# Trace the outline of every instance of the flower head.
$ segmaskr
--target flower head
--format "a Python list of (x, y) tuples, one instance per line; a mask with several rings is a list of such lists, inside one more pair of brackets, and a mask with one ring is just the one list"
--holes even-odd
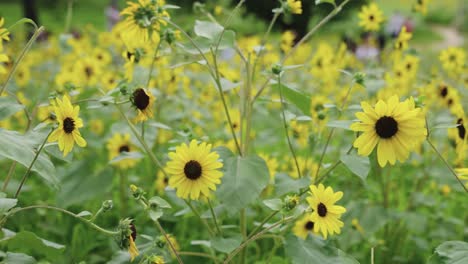
[(341, 230), (340, 229), (344, 226), (343, 222), (339, 220), (342, 214), (346, 212), (346, 208), (334, 204), (343, 197), (343, 192), (333, 192), (333, 189), (330, 187), (325, 188), (323, 184), (319, 184), (319, 186), (313, 185), (310, 186), (311, 196), (306, 198), (309, 204), (313, 211), (310, 217), (310, 221), (314, 223), (313, 231), (317, 233), (320, 232), (326, 240), (328, 234), (340, 234)]
[(308, 214), (303, 217), (295, 222), (295, 224), (293, 228), (293, 233), (297, 236), (303, 239), (307, 239), (308, 234), (319, 234), (316, 232), (314, 232), (315, 223), (311, 220), (311, 215)]
[[(125, 157), (121, 158), (119, 157), (128, 153), (136, 151), (136, 147), (130, 142), (130, 134), (124, 134), (116, 133), (107, 141), (107, 148), (109, 152), (109, 160), (112, 161), (112, 164), (122, 169), (126, 169), (134, 167), (138, 163), (138, 159), (131, 157)], [(119, 159), (114, 161), (117, 157)]]
[(380, 29), (380, 25), (384, 20), (383, 13), (375, 3), (371, 3), (371, 4), (362, 7), (361, 11), (358, 15), (358, 16), (360, 20), (359, 25), (365, 29), (367, 31), (377, 31)]
[(211, 151), (211, 144), (204, 143), (198, 144), (196, 140), (192, 140), (189, 145), (184, 143), (176, 148), (175, 152), (168, 153), (171, 160), (167, 163), (167, 167), (166, 171), (172, 176), (169, 179), (169, 185), (177, 190), (176, 195), (184, 199), (189, 198), (193, 200), (198, 200), (200, 195), (209, 196), (211, 191), (209, 190), (216, 190), (216, 184), (220, 184), (220, 179), (223, 174), (219, 170), (223, 165), (219, 160), (219, 155), (215, 152)]
[(355, 115), (360, 121), (351, 125), (351, 129), (362, 133), (354, 142), (353, 146), (358, 148), (358, 154), (365, 156), (369, 156), (377, 144), (377, 156), (379, 165), (383, 167), (388, 163), (394, 165), (397, 159), (401, 162), (405, 161), (408, 157), (410, 151), (415, 149), (421, 142), (425, 140), (427, 132), (425, 126), (425, 118), (420, 108), (416, 108), (413, 98), (411, 98), (399, 103), (399, 98), (395, 95), (389, 98), (387, 102), (379, 100), (374, 108), (366, 102), (361, 103), (364, 112), (359, 112)]
[(302, 9), (302, 2), (299, 0), (287, 0), (286, 5), (287, 10), (291, 12), (293, 14), (302, 14), (303, 10)]
[(136, 122), (141, 122), (153, 117), (153, 113), (152, 108), (155, 100), (156, 100), (152, 93), (142, 88), (137, 88), (133, 93), (130, 99), (133, 105), (136, 109), (138, 113), (137, 117), (135, 119)]
[(81, 147), (85, 147), (87, 143), (86, 142), (81, 135), (78, 129), (83, 127), (83, 123), (82, 119), (78, 117), (80, 108), (79, 106), (73, 106), (70, 101), (68, 96), (64, 95), (61, 101), (59, 98), (57, 98), (53, 107), (56, 118), (59, 124), (56, 130), (53, 131), (47, 140), (50, 142), (58, 141), (59, 148), (63, 153), (64, 157), (73, 149), (74, 143)]

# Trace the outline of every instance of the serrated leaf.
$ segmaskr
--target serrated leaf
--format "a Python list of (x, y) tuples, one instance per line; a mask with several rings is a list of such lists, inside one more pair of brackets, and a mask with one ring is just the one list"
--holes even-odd
[(7, 198), (0, 198), (0, 215), (2, 215), (15, 206), (16, 206), (18, 200), (17, 199)]
[(457, 264), (468, 263), (468, 243), (461, 241), (446, 241), (441, 244), (435, 249), (434, 254), (429, 260), (428, 264)]
[(217, 194), (223, 204), (229, 209), (236, 210), (244, 208), (258, 198), (262, 190), (267, 186), (269, 179), (269, 172), (266, 164), (264, 160), (257, 156), (251, 156), (243, 157), (237, 156), (228, 159), (224, 164), (224, 168), (225, 172), (220, 186), (217, 192)]
[(0, 97), (0, 120), (1, 120), (5, 119), (18, 112), (24, 109), (24, 106), (16, 102), (13, 98), (9, 97)]
[(273, 199), (265, 200), (262, 202), (269, 208), (275, 211), (277, 211), (281, 209), (282, 207), (282, 200), (277, 198)]
[(365, 181), (367, 177), (370, 170), (370, 162), (368, 157), (359, 156), (351, 154), (344, 154), (346, 155), (342, 155), (340, 159), (347, 168), (352, 172), (359, 177), (364, 181)]
[[(41, 144), (45, 137), (44, 133), (31, 133), (24, 135), (22, 135), (15, 131), (0, 129), (0, 155), (9, 159), (14, 160), (26, 167), (29, 167), (36, 154), (36, 149), (40, 143)], [(41, 152), (37, 159), (32, 167), (32, 171), (38, 173), (40, 177), (56, 188), (58, 184), (55, 168), (46, 153)]]
[(228, 238), (216, 237), (211, 240), (210, 243), (215, 250), (225, 253), (230, 253), (240, 245), (242, 241), (242, 236), (239, 234), (235, 234), (237, 235)]

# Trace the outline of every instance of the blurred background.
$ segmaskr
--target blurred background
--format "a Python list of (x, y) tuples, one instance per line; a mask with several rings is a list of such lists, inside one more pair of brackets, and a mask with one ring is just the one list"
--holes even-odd
[[(5, 17), (7, 26), (24, 17), (30, 18), (46, 28), (49, 34), (60, 34), (64, 31), (68, 6), (72, 4), (73, 12), (71, 23), (71, 29), (78, 32), (86, 27), (92, 27), (97, 30), (104, 30), (109, 29), (113, 19), (118, 19), (118, 13), (125, 5), (126, 0), (0, 0), (0, 17)], [(428, 6), (428, 11), (425, 16), (413, 12), (412, 7), (418, 0), (376, 0), (379, 7), (383, 9), (386, 19), (392, 19), (397, 16), (411, 26), (414, 36), (412, 44), (416, 45), (420, 44), (422, 48), (427, 48), (429, 41), (431, 49), (441, 49), (451, 45), (456, 46), (467, 45), (465, 40), (468, 35), (468, 4), (466, 0), (430, 0)], [(265, 31), (272, 16), (271, 10), (279, 5), (277, 0), (247, 0), (242, 10), (242, 15), (236, 17), (231, 27), (241, 35), (252, 35)], [(282, 16), (274, 29), (277, 33), (285, 29), (293, 29), (299, 37), (331, 10), (332, 6), (328, 4), (316, 5), (314, 0), (303, 1), (303, 14), (294, 16)], [(370, 0), (353, 0), (347, 5), (346, 10), (338, 16), (314, 38), (331, 38), (348, 36), (355, 39), (362, 34), (357, 25), (357, 12), (361, 6)], [(174, 12), (174, 20), (179, 24), (189, 30), (195, 19), (204, 19), (201, 14), (193, 13), (194, 0), (166, 0), (168, 4), (178, 5), (182, 8)], [(200, 2), (205, 5), (206, 10), (211, 11), (221, 22), (239, 0), (208, 0)], [(337, 0), (337, 5), (344, 0)]]

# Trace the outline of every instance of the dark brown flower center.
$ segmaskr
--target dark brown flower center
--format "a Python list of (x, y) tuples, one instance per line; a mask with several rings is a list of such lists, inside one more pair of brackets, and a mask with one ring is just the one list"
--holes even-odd
[(92, 76), (93, 74), (93, 69), (90, 67), (85, 67), (85, 73), (88, 78)]
[(305, 226), (304, 226), (306, 230), (313, 230), (314, 226), (314, 222), (310, 221), (309, 221), (307, 222), (306, 222)]
[(321, 217), (325, 217), (327, 213), (327, 209), (325, 205), (323, 203), (319, 203), (317, 208), (318, 214)]
[(188, 179), (195, 180), (201, 177), (202, 173), (202, 168), (199, 162), (194, 160), (191, 160), (185, 164), (184, 169), (184, 173)]
[(440, 91), (440, 95), (444, 98), (446, 97), (448, 93), (448, 89), (447, 86), (443, 85), (442, 87), (441, 85)]
[(373, 21), (375, 17), (373, 16), (375, 15), (370, 15), (369, 18), (370, 21)]
[(133, 102), (136, 107), (140, 110), (144, 110), (147, 108), (149, 104), (150, 98), (142, 88), (139, 88), (135, 90), (133, 94)]
[(376, 122), (375, 127), (376, 132), (380, 138), (390, 138), (396, 134), (398, 130), (398, 124), (394, 118), (392, 117), (387, 116), (383, 116)]
[(119, 153), (126, 152), (130, 152), (130, 149), (128, 145), (122, 145), (121, 147), (120, 145), (119, 152)]
[(134, 242), (136, 239), (137, 235), (137, 231), (135, 226), (132, 222), (130, 225), (130, 229), (132, 232), (131, 231), (131, 236)]
[(72, 133), (74, 131), (75, 127), (75, 123), (73, 119), (69, 117), (68, 117), (63, 120), (63, 130), (68, 134)]
[(466, 134), (466, 129), (463, 124), (463, 121), (460, 117), (457, 121), (457, 124), (461, 124), (457, 127), (458, 131), (459, 138), (463, 140), (465, 138)]

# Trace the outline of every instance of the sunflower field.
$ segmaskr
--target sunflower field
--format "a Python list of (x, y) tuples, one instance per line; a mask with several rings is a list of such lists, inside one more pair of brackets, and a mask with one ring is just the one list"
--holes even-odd
[(384, 263), (468, 264), (468, 6), (465, 0), (273, 0), (193, 1), (145, 0), (111, 1), (104, 14), (103, 1), (39, 0), (41, 20), (14, 16), (13, 6), (20, 8), (19, 0), (0, 4), (0, 263), (139, 263), (152, 264), (175, 263), (297, 264)]

